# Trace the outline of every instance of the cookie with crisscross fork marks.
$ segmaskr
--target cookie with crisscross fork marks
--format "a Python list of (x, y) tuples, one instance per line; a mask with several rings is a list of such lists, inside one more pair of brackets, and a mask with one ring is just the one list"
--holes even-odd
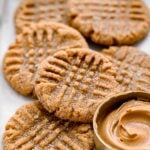
[(65, 23), (65, 25), (68, 21), (67, 16), (67, 4), (68, 0), (22, 0), (22, 1), (19, 6), (16, 12), (15, 16), (15, 20), (16, 28), (17, 32), (20, 32), (24, 26), (28, 26), (29, 24), (33, 22), (46, 21), (56, 22)]
[(50, 112), (54, 112), (57, 117), (64, 119), (68, 119), (72, 121), (91, 122), (95, 111), (97, 107), (103, 100), (107, 96), (111, 95), (115, 90), (117, 84), (115, 81), (115, 73), (111, 65), (110, 61), (102, 55), (96, 52), (85, 49), (70, 49), (66, 51), (61, 51), (56, 53), (51, 57), (47, 58), (46, 60), (42, 62), (38, 69), (36, 79), (35, 90), (36, 94), (40, 101), (46, 109)]
[(137, 49), (133, 47), (128, 47), (125, 46), (121, 47), (110, 47), (110, 48), (103, 51), (101, 52), (104, 54), (108, 57), (109, 57), (114, 66), (116, 70), (116, 79), (119, 83), (119, 85), (118, 87), (119, 91), (145, 91), (150, 92), (150, 56), (147, 55)]
[(7, 79), (15, 90), (24, 95), (32, 95), (34, 87), (34, 78), (38, 66), (41, 62), (43, 60), (47, 57), (53, 53), (58, 50), (64, 50), (68, 48), (84, 47), (88, 47), (84, 39), (79, 32), (65, 25), (58, 23), (47, 23), (41, 22), (37, 24), (31, 24), (28, 28), (24, 28), (23, 32), (17, 36), (17, 39), (15, 43), (11, 45), (5, 57), (4, 62), (4, 69), (5, 75)]
[(23, 106), (17, 110), (17, 111), (11, 118), (8, 122), (6, 126), (5, 132), (3, 140), (4, 146), (4, 150), (58, 150), (90, 150), (93, 148), (94, 144), (93, 137), (93, 133), (90, 124), (75, 123), (61, 120), (57, 118), (52, 114), (50, 114), (43, 108), (39, 102), (31, 102), (33, 103), (29, 104)]
[(72, 26), (76, 28), (83, 34), (87, 37), (89, 38), (96, 43), (104, 45), (127, 45), (132, 44), (139, 41), (140, 40), (145, 37), (149, 30), (150, 20), (148, 9), (142, 0), (88, 0), (70, 0), (69, 3), (69, 10), (70, 22)]

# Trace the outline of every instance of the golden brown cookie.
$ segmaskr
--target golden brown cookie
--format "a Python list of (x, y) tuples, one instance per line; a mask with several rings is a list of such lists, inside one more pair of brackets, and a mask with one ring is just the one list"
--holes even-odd
[(47, 57), (53, 53), (58, 50), (64, 50), (68, 48), (84, 47), (88, 47), (87, 44), (81, 34), (75, 30), (65, 25), (58, 23), (47, 23), (41, 22), (37, 24), (33, 23), (28, 28), (24, 28), (23, 32), (17, 36), (16, 42), (10, 46), (10, 47), (4, 59), (4, 71), (6, 78), (14, 89), (18, 92), (24, 95), (32, 95), (34, 90), (34, 77), (36, 73), (37, 68), (41, 62), (43, 60)]
[(47, 111), (54, 112), (57, 117), (64, 119), (68, 119), (72, 121), (88, 122), (92, 122), (93, 115), (97, 107), (103, 100), (107, 96), (111, 95), (114, 91), (117, 84), (115, 80), (115, 72), (109, 60), (105, 57), (97, 52), (91, 51), (88, 49), (84, 49), (78, 48), (80, 49), (70, 49), (66, 51), (60, 51), (56, 53), (42, 62), (38, 69), (36, 78), (35, 91), (37, 96)]
[(101, 52), (104, 54), (109, 57), (112, 62), (114, 67), (115, 67), (116, 71), (117, 74), (116, 79), (119, 83), (119, 87), (118, 85), (119, 91), (145, 91), (150, 92), (150, 56), (147, 55), (137, 49), (138, 48), (124, 46), (122, 47), (110, 47), (110, 48), (103, 51)]
[(90, 150), (92, 149), (94, 145), (93, 138), (93, 133), (90, 125), (88, 124), (75, 123), (66, 121), (63, 121), (57, 118), (52, 114), (50, 114), (43, 108), (39, 102), (33, 102), (22, 107), (17, 110), (17, 111), (11, 118), (8, 122), (6, 126), (6, 127), (3, 140), (3, 144), (4, 150), (59, 150)]
[(65, 23), (69, 22), (67, 20), (67, 4), (68, 0), (22, 0), (22, 1), (16, 11), (15, 18), (15, 23), (17, 32), (20, 32), (24, 26), (29, 26), (30, 23), (36, 22), (36, 23), (40, 21), (49, 21)]
[(69, 11), (70, 21), (71, 25), (77, 29), (84, 35), (92, 40), (93, 42), (104, 45), (127, 45), (132, 44), (137, 42), (145, 37), (149, 30), (150, 19), (148, 9), (142, 0), (88, 0), (70, 0), (69, 3)]

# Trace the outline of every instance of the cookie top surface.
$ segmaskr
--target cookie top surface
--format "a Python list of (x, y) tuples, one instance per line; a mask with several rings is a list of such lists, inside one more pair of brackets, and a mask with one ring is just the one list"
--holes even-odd
[(137, 42), (143, 38), (148, 33), (150, 25), (150, 18), (149, 14), (148, 9), (142, 0), (91, 0), (70, 0), (69, 3), (69, 10), (70, 22), (72, 26), (76, 28), (84, 35), (89, 38), (96, 43), (104, 45), (126, 45), (133, 44)]
[(50, 149), (55, 150), (59, 149), (62, 150), (75, 150), (79, 149), (84, 150), (88, 150), (92, 149), (94, 144), (93, 139), (93, 133), (90, 125), (88, 124), (75, 123), (61, 120), (48, 113), (41, 105), (39, 102), (33, 102), (22, 107), (17, 110), (17, 111), (11, 118), (8, 122), (6, 126), (3, 141), (4, 146), (4, 150), (15, 150), (13, 149), (20, 150), (32, 149), (39, 150), (46, 150)]
[(37, 24), (33, 23), (28, 28), (24, 28), (23, 32), (17, 36), (16, 42), (10, 46), (10, 47), (4, 59), (4, 72), (7, 79), (15, 90), (24, 95), (32, 95), (33, 91), (34, 83), (34, 78), (38, 66), (41, 62), (43, 60), (50, 55), (55, 52), (59, 50), (64, 50), (68, 48), (84, 47), (88, 47), (84, 39), (79, 32), (65, 25), (58, 23), (47, 23), (41, 22)]
[(142, 91), (149, 92), (150, 90), (150, 56), (147, 55), (137, 49), (138, 48), (124, 46), (122, 47), (110, 47), (110, 48), (103, 51), (101, 52), (104, 54), (109, 58), (115, 68), (116, 72), (116, 79), (119, 83), (119, 87), (118, 85), (119, 91)]
[(22, 27), (27, 26), (32, 22), (47, 21), (51, 21), (56, 22), (65, 23), (69, 22), (67, 20), (66, 10), (67, 12), (67, 4), (68, 0), (32, 0), (23, 0), (20, 4), (16, 11), (15, 17), (15, 21), (17, 32), (20, 32), (22, 29)]
[(96, 52), (86, 49), (82, 49), (69, 49), (66, 51), (60, 51), (56, 53), (51, 57), (49, 57), (44, 61), (41, 64), (38, 69), (36, 79), (35, 91), (38, 98), (46, 109), (50, 112), (54, 112), (57, 117), (64, 119), (68, 119), (73, 121), (90, 122), (92, 121), (93, 115), (97, 107), (103, 100), (107, 96), (111, 95), (115, 90), (114, 90), (117, 85), (115, 78), (115, 73), (111, 63), (107, 58), (100, 54)]

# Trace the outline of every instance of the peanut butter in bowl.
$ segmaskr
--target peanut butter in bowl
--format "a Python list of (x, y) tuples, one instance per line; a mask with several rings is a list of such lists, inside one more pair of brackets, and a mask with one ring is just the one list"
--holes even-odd
[(93, 122), (95, 135), (95, 139), (96, 149), (99, 150), (150, 150), (150, 93), (138, 92), (126, 92), (112, 97), (108, 100), (107, 100), (101, 105), (100, 105), (95, 114)]

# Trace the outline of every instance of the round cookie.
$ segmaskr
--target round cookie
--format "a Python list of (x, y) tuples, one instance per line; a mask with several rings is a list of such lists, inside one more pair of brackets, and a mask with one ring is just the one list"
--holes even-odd
[(60, 51), (56, 53), (42, 62), (38, 69), (36, 76), (35, 92), (38, 98), (48, 112), (54, 112), (56, 116), (62, 119), (68, 119), (72, 121), (91, 122), (95, 111), (98, 105), (102, 102), (105, 97), (110, 95), (115, 92), (115, 87), (117, 86), (117, 82), (115, 80), (115, 72), (109, 60), (105, 57), (97, 52), (91, 51), (88, 49), (78, 48), (80, 49), (69, 49), (65, 51)]
[(148, 9), (142, 0), (91, 0), (70, 0), (69, 3), (69, 12), (70, 24), (77, 29), (85, 36), (89, 38), (94, 42), (103, 45), (128, 45), (133, 44), (139, 41), (144, 38), (147, 34), (149, 30), (150, 24), (150, 19)]
[(57, 150), (78, 150), (76, 149), (85, 150), (90, 150), (93, 148), (94, 144), (93, 137), (93, 133), (90, 125), (88, 124), (75, 123), (61, 120), (57, 118), (52, 114), (50, 114), (41, 106), (39, 102), (33, 102), (22, 107), (17, 110), (17, 111), (11, 118), (7, 123), (3, 139), (3, 144), (4, 150), (25, 150), (29, 149), (40, 150), (52, 150), (50, 149)]
[(111, 61), (116, 70), (116, 80), (119, 82), (118, 87), (119, 91), (142, 91), (149, 92), (150, 90), (150, 56), (147, 55), (137, 49), (138, 48), (124, 46), (122, 47), (110, 47), (109, 49), (105, 49), (105, 50), (101, 52), (106, 55)]
[(67, 23), (68, 21), (66, 13), (67, 13), (67, 4), (68, 0), (22, 0), (22, 1), (16, 11), (15, 16), (15, 23), (17, 32), (21, 32), (23, 27), (25, 26), (29, 26), (30, 23), (37, 23), (40, 21), (50, 21), (54, 22)]
[(88, 47), (87, 44), (84, 39), (79, 32), (65, 25), (58, 23), (47, 23), (41, 22), (37, 24), (33, 23), (28, 28), (24, 28), (23, 32), (17, 36), (16, 42), (10, 46), (10, 47), (4, 59), (4, 71), (6, 78), (15, 90), (23, 95), (32, 95), (34, 91), (34, 79), (38, 65), (47, 57), (53, 53), (59, 50), (64, 50), (68, 48), (87, 47)]

